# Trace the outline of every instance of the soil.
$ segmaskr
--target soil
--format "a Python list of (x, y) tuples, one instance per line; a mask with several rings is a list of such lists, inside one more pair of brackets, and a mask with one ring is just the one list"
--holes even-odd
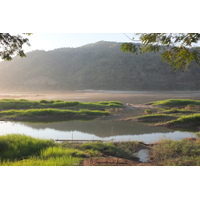
[(83, 161), (82, 166), (154, 166), (150, 163), (142, 163), (135, 161), (121, 158), (110, 156), (106, 157), (100, 158), (90, 158)]

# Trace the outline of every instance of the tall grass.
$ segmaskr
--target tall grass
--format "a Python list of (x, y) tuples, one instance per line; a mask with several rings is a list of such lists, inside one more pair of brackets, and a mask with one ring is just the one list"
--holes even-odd
[(85, 153), (86, 152), (84, 152), (80, 150), (71, 148), (55, 147), (50, 147), (48, 148), (47, 148), (41, 151), (40, 156), (43, 158), (56, 157), (65, 156), (82, 157), (87, 157)]
[(16, 134), (7, 134), (9, 135), (0, 136), (0, 165), (7, 166), (62, 166), (66, 166), (79, 165), (83, 158), (87, 157), (87, 154), (81, 150), (69, 148), (64, 148), (55, 143), (53, 140), (47, 140), (39, 139), (24, 135)]
[(10, 162), (12, 161), (6, 161), (2, 162), (1, 166), (71, 166), (80, 165), (80, 163), (82, 159), (77, 157), (69, 156), (60, 156), (58, 157), (50, 157), (46, 159), (43, 159), (39, 157), (33, 157), (31, 158), (18, 161)]
[(32, 155), (39, 154), (41, 150), (51, 146), (55, 146), (56, 145), (54, 141), (52, 140), (39, 139), (24, 135), (16, 134), (8, 134), (6, 135), (0, 136), (0, 161), (7, 160), (13, 160), (25, 158)]
[(32, 156), (27, 159), (25, 159), (17, 161), (6, 161), (2, 162), (2, 165), (7, 166), (69, 166), (80, 165), (80, 163), (83, 159), (84, 158), (88, 156), (83, 152), (77, 149), (65, 148), (63, 148), (58, 146), (54, 146), (52, 147), (51, 147), (41, 150), (39, 155), (35, 156)]

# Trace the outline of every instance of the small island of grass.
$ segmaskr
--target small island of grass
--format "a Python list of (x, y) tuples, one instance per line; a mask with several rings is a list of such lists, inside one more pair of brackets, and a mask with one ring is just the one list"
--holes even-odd
[(46, 100), (34, 101), (30, 101), (22, 99), (18, 100), (10, 99), (0, 99), (0, 106), (1, 109), (0, 114), (0, 120), (28, 121), (61, 121), (66, 120), (89, 119), (93, 119), (98, 118), (103, 116), (107, 116), (111, 113), (111, 109), (118, 109), (124, 106), (122, 103), (115, 101), (105, 101), (94, 103), (89, 102), (85, 103), (74, 101), (70, 101), (52, 100), (48, 101)]
[(172, 129), (182, 129), (180, 130), (186, 129), (195, 130), (199, 130), (200, 124), (200, 101), (198, 100), (184, 99), (167, 99), (167, 100), (151, 102), (150, 103), (146, 103), (146, 105), (150, 105), (154, 107), (154, 112), (149, 109), (148, 108), (150, 114), (148, 114), (136, 117), (135, 120), (141, 122), (154, 123), (154, 126), (165, 126)]

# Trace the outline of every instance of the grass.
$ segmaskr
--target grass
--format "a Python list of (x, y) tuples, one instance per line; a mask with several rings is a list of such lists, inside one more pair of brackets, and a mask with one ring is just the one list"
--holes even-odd
[(14, 120), (18, 121), (31, 120), (44, 120), (53, 119), (58, 120), (58, 118), (61, 119), (73, 120), (74, 119), (89, 119), (98, 117), (103, 116), (108, 116), (109, 114), (110, 113), (106, 111), (94, 110), (87, 110), (87, 109), (75, 111), (76, 110), (70, 110), (58, 109), (49, 108), (45, 109), (36, 109), (20, 110), (16, 110), (12, 109), (12, 110), (1, 111), (0, 114), (0, 118), (3, 120)]
[(123, 107), (123, 103), (116, 101), (103, 101), (95, 103), (88, 102), (84, 103), (76, 101), (49, 100), (31, 101), (23, 99), (16, 100), (14, 99), (0, 99), (0, 116), (1, 120), (8, 120), (25, 121), (29, 120), (38, 121), (38, 120), (49, 121), (47, 120), (53, 121), (81, 119), (91, 119), (102, 116), (106, 116), (110, 114), (113, 109), (119, 109)]
[(51, 140), (43, 140), (24, 135), (16, 134), (9, 134), (11, 135), (0, 136), (0, 165), (7, 166), (69, 166), (80, 165), (83, 160), (89, 157), (93, 157), (112, 156), (116, 156), (122, 158), (126, 158), (133, 159), (133, 154), (141, 148), (143, 148), (142, 144), (138, 142), (121, 142), (117, 143), (107, 142), (106, 143), (100, 142), (96, 142), (80, 144), (75, 145), (71, 143), (67, 143), (59, 144)]
[(81, 145), (80, 148), (87, 151), (94, 152), (98, 155), (104, 154), (105, 155), (110, 156), (114, 156), (122, 158), (133, 158), (133, 152), (134, 154), (137, 150), (138, 152), (140, 148), (144, 148), (142, 143), (136, 142), (138, 141), (134, 141), (132, 142), (118, 142), (114, 143), (112, 142), (102, 143), (104, 142), (86, 143)]
[(82, 159), (77, 157), (67, 156), (61, 156), (57, 157), (50, 157), (46, 159), (39, 158), (37, 157), (33, 157), (28, 159), (24, 159), (19, 161), (12, 162), (10, 161), (4, 162), (0, 165), (5, 166), (73, 166), (80, 165), (80, 163)]
[(39, 139), (24, 135), (16, 134), (7, 134), (9, 135), (0, 136), (0, 165), (7, 166), (61, 166), (65, 165), (66, 166), (79, 165), (80, 163), (87, 155), (83, 152), (77, 149), (68, 148), (64, 148), (60, 146), (52, 140), (47, 140)]
[(37, 139), (29, 136), (17, 134), (9, 134), (7, 135), (0, 136), (0, 161), (7, 160), (12, 160), (25, 158), (32, 155), (39, 154), (40, 151), (48, 147), (56, 145), (55, 144), (53, 140), (49, 140)]
[(128, 141), (130, 142), (105, 142), (107, 143), (99, 142), (85, 143), (81, 144), (63, 143), (60, 144), (56, 143), (52, 140), (46, 140), (35, 138), (29, 136), (16, 134), (7, 134), (9, 135), (0, 136), (0, 165), (3, 166), (73, 166), (82, 165), (82, 160), (90, 158), (106, 158), (109, 156), (113, 156), (119, 158), (123, 158), (128, 159), (133, 161), (135, 159), (133, 153), (137, 152), (141, 149), (150, 148), (150, 155), (151, 165), (178, 166), (188, 165), (193, 166), (200, 166), (200, 139), (196, 138), (186, 139), (182, 139), (181, 141), (163, 140), (151, 145), (150, 146), (140, 142)]
[(137, 121), (142, 122), (158, 122), (171, 121), (172, 119), (176, 119), (177, 117), (173, 115), (169, 114), (152, 114), (150, 115), (145, 115), (137, 117), (136, 118)]
[(176, 106), (180, 107), (184, 107), (188, 105), (200, 105), (200, 100), (183, 99), (182, 99), (169, 99), (165, 100), (152, 102), (147, 103), (148, 105), (163, 106), (176, 107)]
[(53, 100), (49, 100), (31, 101), (23, 99), (15, 100), (17, 99), (0, 99), (0, 108), (1, 110), (14, 109), (21, 109), (40, 108), (52, 108), (79, 109), (103, 109), (111, 107), (123, 107), (123, 105), (121, 102), (115, 101), (103, 101), (95, 103), (86, 103), (75, 101), (71, 101)]
[(154, 113), (154, 114), (136, 117), (137, 121), (154, 123), (155, 122), (163, 122), (161, 123), (154, 124), (157, 126), (165, 126), (172, 129), (191, 130), (198, 130), (200, 125), (200, 101), (198, 100), (184, 99), (167, 99), (167, 100), (151, 102), (146, 104), (157, 106), (157, 114)]
[(173, 120), (166, 123), (167, 127), (182, 128), (195, 128), (199, 126), (200, 126), (200, 113), (196, 113), (198, 114), (194, 114), (181, 117), (175, 120)]
[(183, 139), (180, 141), (167, 140), (163, 140), (159, 141), (156, 145), (153, 146), (150, 152), (151, 161), (156, 165), (171, 166), (199, 166), (200, 164), (200, 139), (194, 139)]

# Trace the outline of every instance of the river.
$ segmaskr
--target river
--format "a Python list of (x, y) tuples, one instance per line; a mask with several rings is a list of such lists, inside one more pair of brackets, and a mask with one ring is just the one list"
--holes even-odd
[[(163, 138), (167, 138), (177, 140), (187, 137), (194, 137), (194, 132), (173, 131), (164, 127), (150, 127), (145, 124), (136, 122), (126, 121), (119, 121), (119, 117), (133, 116), (142, 110), (137, 110), (125, 109), (120, 116), (106, 120), (98, 120), (82, 121), (76, 120), (72, 121), (49, 123), (41, 123), (19, 122), (0, 122), (0, 135), (15, 133), (24, 134), (39, 138), (52, 139), (92, 140), (94, 139), (120, 141), (142, 141), (146, 143), (151, 143)], [(43, 99), (51, 100), (49, 99), (73, 100), (85, 102), (112, 101), (120, 101), (124, 103), (140, 104), (152, 101), (161, 100), (172, 98), (195, 99), (200, 100), (200, 91), (181, 91), (153, 92), (123, 91), (79, 91), (60, 93), (61, 92), (51, 93), (14, 93), (0, 94), (0, 98), (8, 98), (36, 100)]]

